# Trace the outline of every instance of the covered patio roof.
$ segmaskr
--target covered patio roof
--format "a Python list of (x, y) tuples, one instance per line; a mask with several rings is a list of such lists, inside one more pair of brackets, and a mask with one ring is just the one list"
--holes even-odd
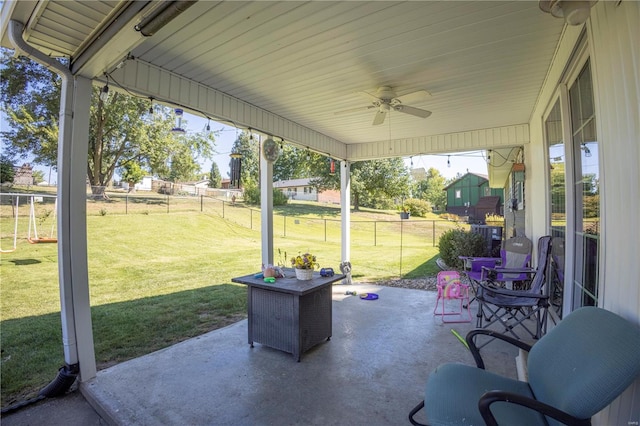
[[(71, 58), (71, 72), (105, 84), (108, 76), (111, 90), (125, 90), (170, 105), (179, 105), (195, 113), (246, 128), (337, 158), (352, 161), (388, 157), (519, 146), (529, 142), (528, 124), (565, 23), (541, 12), (536, 1), (382, 2), (214, 1), (184, 2), (124, 1), (25, 1), (5, 3), (3, 9), (2, 46), (12, 47), (7, 36), (8, 18), (23, 22), (25, 42), (50, 55)], [(383, 86), (390, 87), (405, 105), (433, 112), (427, 119), (392, 110), (381, 125), (372, 125), (377, 110), (370, 95)], [(161, 12), (167, 15), (175, 10), (177, 14), (146, 38), (135, 26)]]

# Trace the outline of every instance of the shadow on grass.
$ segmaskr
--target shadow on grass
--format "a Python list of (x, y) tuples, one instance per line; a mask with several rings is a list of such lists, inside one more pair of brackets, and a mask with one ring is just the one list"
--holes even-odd
[[(153, 352), (187, 339), (228, 325), (246, 318), (246, 287), (234, 284), (220, 284), (197, 289), (117, 303), (95, 306), (91, 307), (96, 359), (99, 369)], [(64, 364), (60, 312), (48, 314), (1, 321), (2, 330), (1, 341), (2, 352), (1, 373), (1, 402), (3, 407), (34, 396), (56, 376), (58, 369)]]
[(423, 263), (419, 265), (414, 269), (403, 274), (403, 278), (411, 279), (414, 278), (422, 278), (426, 276), (435, 276), (440, 270), (436, 262), (440, 254), (436, 254)]
[(13, 263), (17, 266), (21, 266), (37, 264), (41, 263), (41, 261), (36, 259), (14, 259), (9, 261), (9, 262)]
[(289, 204), (285, 206), (274, 207), (274, 214), (285, 216), (294, 216), (317, 215), (323, 217), (339, 217), (341, 213), (340, 206), (325, 206), (314, 204)]

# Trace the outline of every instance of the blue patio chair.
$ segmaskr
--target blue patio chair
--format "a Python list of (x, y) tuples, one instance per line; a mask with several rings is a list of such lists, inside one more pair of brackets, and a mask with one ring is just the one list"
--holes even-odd
[[(502, 269), (483, 268), (483, 280), (478, 282), (479, 287), (476, 297), (479, 304), (477, 318), (477, 328), (488, 328), (495, 323), (500, 324), (505, 332), (509, 332), (517, 340), (521, 337), (513, 330), (518, 326), (527, 332), (533, 338), (539, 338), (546, 332), (548, 301), (549, 297), (548, 286), (545, 286), (551, 251), (551, 236), (543, 236), (538, 241), (538, 264), (536, 268), (514, 269), (500, 268)], [(522, 273), (533, 275), (529, 288), (524, 290), (512, 290), (502, 287), (495, 277), (498, 272), (508, 275), (511, 271), (515, 275)], [(532, 319), (535, 323), (535, 333), (528, 328), (532, 325), (527, 321)]]
[[(591, 425), (591, 417), (607, 406), (625, 390), (640, 374), (640, 328), (610, 311), (594, 307), (583, 307), (571, 313), (533, 346), (511, 337), (491, 330), (477, 329), (468, 333), (465, 338), (478, 368), (462, 364), (445, 364), (435, 369), (427, 379), (425, 397), (408, 415), (412, 425), (425, 425), (414, 418), (424, 407), (427, 425), (555, 425), (561, 423), (572, 425)], [(528, 383), (504, 377), (485, 371), (484, 362), (475, 343), (475, 337), (485, 334), (500, 339), (528, 352)]]

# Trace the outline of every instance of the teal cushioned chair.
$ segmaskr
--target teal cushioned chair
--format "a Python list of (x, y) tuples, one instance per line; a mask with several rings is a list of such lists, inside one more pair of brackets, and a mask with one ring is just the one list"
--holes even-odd
[[(591, 425), (591, 417), (607, 406), (625, 390), (640, 374), (640, 328), (610, 311), (594, 307), (584, 307), (573, 312), (532, 346), (512, 337), (484, 329), (473, 330), (465, 337), (478, 368), (461, 364), (446, 364), (439, 367), (429, 375), (426, 386), (425, 399), (410, 412), (409, 419), (413, 425), (423, 425), (414, 418), (424, 407), (428, 425), (554, 425), (558, 424)], [(482, 358), (475, 344), (477, 335), (486, 335), (503, 340), (528, 352), (528, 383), (507, 378), (485, 371)]]

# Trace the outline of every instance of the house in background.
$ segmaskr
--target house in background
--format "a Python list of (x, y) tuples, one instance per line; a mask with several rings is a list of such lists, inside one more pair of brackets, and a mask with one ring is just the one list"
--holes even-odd
[(273, 183), (274, 189), (278, 189), (285, 194), (286, 194), (289, 199), (297, 200), (318, 201), (318, 193), (316, 188), (310, 185), (311, 178), (304, 178), (302, 179), (295, 179), (278, 181)]
[(19, 167), (14, 167), (14, 172), (13, 185), (24, 185), (29, 186), (34, 184), (33, 173), (33, 168), (28, 162)]
[(136, 183), (134, 187), (136, 191), (151, 191), (152, 189), (153, 176), (145, 176), (140, 183)]
[(334, 190), (317, 191), (317, 188), (309, 184), (315, 178), (303, 178), (301, 179), (295, 179), (278, 181), (273, 183), (273, 188), (277, 189), (286, 194), (289, 199), (295, 200), (316, 201), (322, 203), (340, 204), (340, 191)]
[(443, 189), (447, 192), (447, 201), (446, 212), (461, 216), (469, 216), (469, 222), (484, 223), (485, 214), (494, 214), (501, 215), (503, 203), (503, 189), (489, 188), (489, 181), (487, 176), (469, 172), (452, 182)]

